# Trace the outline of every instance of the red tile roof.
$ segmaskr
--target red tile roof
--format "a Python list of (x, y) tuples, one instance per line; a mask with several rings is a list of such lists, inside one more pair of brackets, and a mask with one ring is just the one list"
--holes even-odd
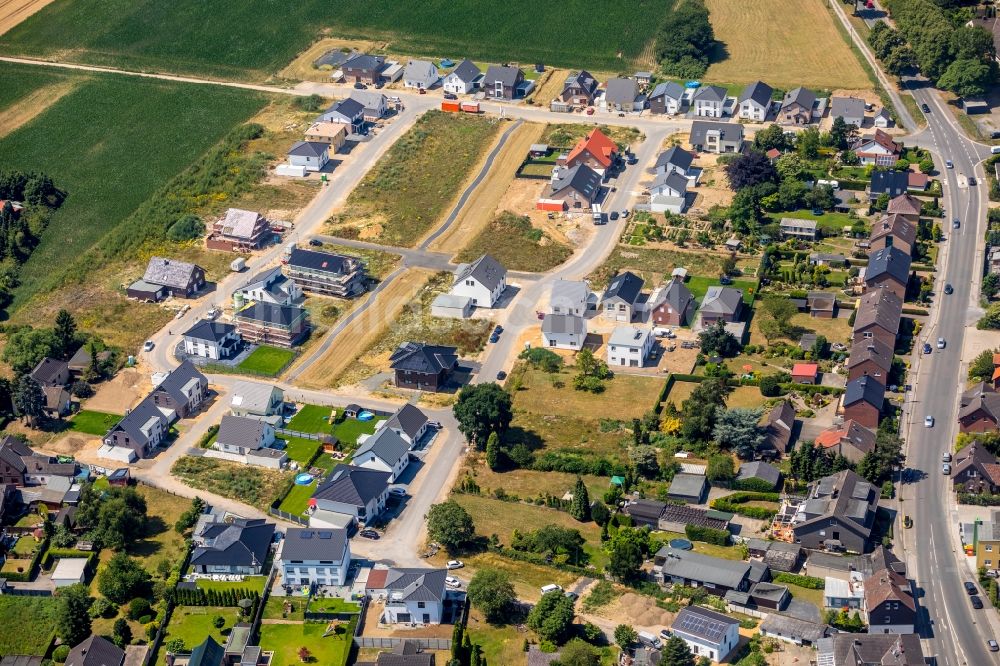
[(908, 187), (920, 189), (924, 189), (928, 186), (929, 178), (926, 174), (910, 171), (908, 174)]
[(818, 364), (814, 363), (796, 363), (793, 368), (791, 373), (793, 377), (805, 376), (810, 377), (815, 377), (818, 372)]
[(600, 164), (606, 168), (611, 165), (613, 156), (618, 150), (617, 145), (608, 137), (599, 130), (595, 128), (585, 137), (580, 140), (568, 155), (567, 162), (571, 163), (578, 157), (585, 152), (591, 154)]
[(385, 587), (389, 571), (388, 569), (374, 569), (370, 571), (366, 584), (366, 589), (373, 590), (384, 589)]

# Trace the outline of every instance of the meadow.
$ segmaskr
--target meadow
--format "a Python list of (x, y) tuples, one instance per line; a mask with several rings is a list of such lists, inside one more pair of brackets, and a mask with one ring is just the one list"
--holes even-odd
[[(151, 0), (57, 0), (0, 37), (0, 52), (53, 59), (62, 59), (137, 70), (179, 72), (226, 79), (261, 80), (277, 72), (321, 35), (383, 43), (394, 53), (493, 61), (543, 62), (552, 65), (614, 71), (647, 61), (660, 16), (673, 5), (673, 0), (565, 0), (559, 3), (540, 3), (524, 0), (496, 3), (438, 0), (400, 5), (389, 0), (345, 0), (335, 5), (319, 0), (288, 3), (275, 0), (211, 3), (183, 0), (164, 3)], [(572, 39), (554, 29), (572, 26)]]
[[(35, 294), (53, 290), (78, 258), (97, 246), (155, 192), (263, 106), (266, 98), (254, 92), (97, 74), (0, 141), (0, 168), (46, 172), (68, 196), (41, 236), (41, 242), (21, 271), (21, 286), (15, 291), (14, 311)], [(8, 79), (19, 80), (38, 69), (6, 64), (0, 71), (0, 90), (5, 89)]]

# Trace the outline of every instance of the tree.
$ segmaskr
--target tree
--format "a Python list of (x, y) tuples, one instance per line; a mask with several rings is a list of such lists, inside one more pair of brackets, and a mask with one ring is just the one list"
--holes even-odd
[(778, 374), (769, 374), (760, 378), (758, 387), (762, 395), (766, 397), (775, 397), (781, 394), (781, 389), (782, 377)]
[(830, 144), (839, 150), (844, 150), (849, 147), (851, 138), (856, 134), (856, 129), (853, 125), (849, 126), (841, 115), (834, 118), (829, 134)]
[(980, 59), (972, 58), (953, 60), (938, 80), (938, 87), (948, 90), (962, 97), (980, 97), (985, 95), (995, 77), (995, 68)]
[(601, 526), (605, 525), (610, 520), (611, 514), (606, 504), (599, 500), (595, 500), (591, 508), (591, 519), (597, 524)]
[(968, 378), (973, 381), (990, 381), (994, 372), (993, 358), (995, 351), (987, 349), (982, 352), (971, 362), (968, 372)]
[(56, 633), (63, 643), (72, 646), (77, 644), (86, 638), (91, 634), (92, 621), (88, 612), (92, 601), (87, 587), (82, 584), (75, 584), (59, 591), (56, 615)]
[(496, 470), (499, 466), (499, 458), (500, 454), (499, 445), (499, 439), (496, 432), (491, 432), (488, 437), (485, 452), (485, 457), (487, 465), (491, 470)]
[(819, 150), (821, 143), (820, 131), (815, 127), (808, 127), (796, 136), (796, 149), (802, 156), (808, 159), (815, 159), (819, 154)]
[(200, 237), (205, 232), (205, 226), (201, 218), (196, 215), (190, 214), (186, 214), (173, 223), (168, 229), (166, 234), (168, 239), (177, 242), (182, 242), (192, 240)]
[(732, 457), (726, 454), (718, 454), (710, 456), (707, 466), (706, 477), (711, 483), (716, 484), (726, 485), (735, 479), (736, 473), (735, 466)]
[(751, 460), (758, 449), (763, 445), (765, 437), (765, 431), (759, 424), (763, 412), (763, 408), (734, 408), (723, 412), (718, 418), (714, 426), (713, 435), (721, 446), (731, 449), (743, 460)]
[(672, 635), (664, 644), (661, 654), (660, 666), (695, 666), (695, 660), (688, 646), (684, 640), (678, 636)]
[(478, 570), (468, 584), (467, 593), (469, 601), (482, 612), (487, 620), (492, 623), (502, 622), (506, 617), (516, 599), (514, 589), (507, 572), (496, 568), (485, 567)]
[(722, 321), (717, 321), (714, 325), (710, 326), (699, 333), (699, 340), (703, 354), (718, 355), (724, 357), (732, 357), (739, 353), (740, 347), (739, 342), (734, 335), (727, 330)]
[(44, 414), (44, 408), (46, 403), (44, 394), (40, 385), (29, 374), (23, 374), (17, 380), (12, 398), (15, 411), (19, 416), (24, 418), (28, 423), (33, 424)]
[(175, 531), (182, 534), (193, 527), (197, 522), (199, 516), (204, 512), (205, 504), (201, 498), (196, 496), (192, 501), (191, 506), (181, 514), (175, 524)]
[(757, 132), (754, 138), (753, 145), (754, 149), (763, 153), (772, 149), (776, 149), (782, 151), (786, 150), (790, 147), (789, 142), (782, 127), (776, 124), (772, 123), (765, 128)]
[(552, 662), (553, 666), (599, 666), (601, 662), (600, 654), (594, 646), (579, 638), (574, 638), (561, 648), (558, 661)]
[(428, 535), (450, 552), (455, 552), (463, 545), (471, 541), (474, 536), (474, 525), (471, 517), (467, 511), (453, 500), (433, 505), (428, 512)]
[(484, 447), (490, 433), (495, 432), (502, 436), (506, 431), (513, 417), (511, 396), (497, 384), (489, 383), (466, 385), (461, 390), (453, 410), (459, 425), (459, 429), (469, 442), (478, 447)]
[(777, 201), (781, 210), (793, 210), (800, 207), (809, 191), (805, 183), (799, 180), (789, 179), (781, 181), (777, 194)]
[(647, 530), (626, 527), (622, 527), (614, 535), (608, 544), (609, 560), (607, 567), (608, 572), (615, 578), (624, 582), (631, 582), (639, 579), (641, 567), (644, 561), (644, 556), (649, 546), (649, 535)]
[(786, 153), (778, 158), (775, 165), (778, 173), (782, 181), (793, 180), (802, 180), (807, 175), (806, 166), (801, 157), (796, 153)]
[(88, 530), (87, 538), (104, 547), (122, 551), (126, 545), (143, 537), (146, 531), (147, 511), (145, 500), (133, 487), (111, 488), (105, 491), (98, 491), (90, 484), (83, 484), (77, 511), (77, 523)]
[(984, 315), (977, 323), (977, 329), (983, 330), (990, 329), (1000, 329), (1000, 303), (994, 303), (987, 308)]
[(542, 640), (546, 640), (556, 644), (561, 644), (565, 642), (571, 632), (574, 614), (574, 602), (559, 590), (555, 590), (544, 595), (528, 614), (527, 625), (537, 633)]
[(55, 322), (54, 334), (59, 352), (59, 356), (64, 359), (68, 359), (73, 352), (75, 352), (78, 343), (76, 338), (77, 326), (73, 316), (66, 309), (61, 309), (58, 313)]
[(638, 635), (636, 631), (631, 625), (623, 624), (616, 625), (614, 632), (614, 639), (616, 644), (623, 650), (628, 650), (638, 639)]
[(1000, 274), (990, 272), (986, 274), (983, 278), (981, 285), (981, 292), (984, 297), (989, 300), (995, 296), (1000, 288)]
[(781, 336), (788, 336), (792, 331), (791, 320), (798, 311), (794, 303), (788, 298), (777, 295), (767, 295), (759, 304), (757, 309), (761, 331), (769, 341)]
[(53, 330), (45, 328), (34, 329), (27, 327), (15, 331), (9, 334), (2, 356), (3, 361), (12, 367), (15, 373), (24, 374), (29, 372), (46, 356), (57, 356), (60, 350), (58, 340)]
[(184, 640), (180, 638), (175, 638), (166, 642), (165, 647), (166, 651), (171, 654), (184, 654), (187, 650)]
[(715, 423), (717, 411), (725, 407), (725, 400), (731, 390), (723, 379), (710, 378), (701, 382), (686, 400), (682, 401), (682, 421), (681, 432), (687, 440), (706, 441), (711, 437)]
[(132, 632), (130, 626), (125, 618), (118, 618), (113, 625), (112, 634), (113, 641), (119, 648), (123, 648), (130, 644), (132, 640)]
[(895, 434), (880, 429), (876, 434), (875, 448), (864, 455), (857, 465), (857, 473), (867, 480), (875, 484), (879, 484), (891, 478), (893, 471), (903, 463), (903, 456), (902, 451), (903, 441)]
[(725, 166), (730, 188), (735, 191), (754, 186), (767, 182), (778, 183), (778, 173), (775, 167), (763, 153), (751, 150), (738, 156)]
[(660, 473), (660, 468), (657, 449), (650, 445), (633, 446), (629, 451), (629, 458), (635, 467), (637, 473), (646, 478), (654, 478)]
[(302, 663), (309, 663), (312, 659), (312, 654), (310, 650), (305, 646), (301, 646), (297, 651), (297, 655), (299, 659)]
[(590, 520), (591, 516), (589, 493), (581, 477), (577, 476), (573, 492), (573, 496), (570, 507), (569, 512), (572, 517), (581, 522)]
[(114, 555), (98, 576), (98, 588), (102, 595), (116, 603), (122, 604), (137, 596), (144, 594), (150, 581), (150, 576), (140, 564), (122, 551)]

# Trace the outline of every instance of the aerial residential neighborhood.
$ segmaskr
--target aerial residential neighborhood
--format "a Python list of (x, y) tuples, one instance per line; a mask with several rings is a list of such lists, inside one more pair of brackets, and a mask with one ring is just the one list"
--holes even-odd
[(990, 2), (703, 0), (603, 3), (319, 3), (8, 0), (0, 13), (0, 666), (86, 665), (653, 665), (982, 666), (1000, 657), (1000, 115), (996, 9)]

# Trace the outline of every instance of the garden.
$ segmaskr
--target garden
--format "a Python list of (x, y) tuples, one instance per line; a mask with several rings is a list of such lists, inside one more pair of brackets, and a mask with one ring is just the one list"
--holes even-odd
[(236, 368), (240, 371), (259, 376), (273, 377), (281, 373), (296, 357), (296, 352), (290, 349), (279, 348), (266, 345), (260, 345), (249, 354)]
[(0, 633), (0, 655), (28, 655), (41, 657), (45, 655), (56, 633), (58, 600), (52, 597), (39, 597), (0, 595), (0, 627), (4, 628)]
[(194, 488), (205, 490), (250, 504), (263, 511), (267, 509), (288, 481), (291, 475), (287, 473), (258, 467), (252, 467), (227, 461), (204, 457), (184, 456), (176, 461), (171, 471), (186, 484)]
[(103, 436), (115, 425), (122, 419), (121, 415), (88, 410), (79, 410), (69, 421), (70, 429), (74, 431), (97, 436)]
[(260, 633), (260, 644), (263, 651), (273, 651), (272, 666), (293, 666), (306, 661), (333, 666), (345, 665), (350, 651), (353, 633), (356, 620), (335, 626), (333, 633), (327, 634), (327, 623), (277, 624), (263, 624)]

